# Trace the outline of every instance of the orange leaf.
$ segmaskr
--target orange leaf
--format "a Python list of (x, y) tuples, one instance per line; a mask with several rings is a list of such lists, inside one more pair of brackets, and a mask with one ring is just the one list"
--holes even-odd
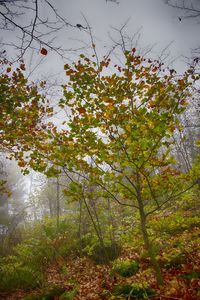
[(86, 111), (87, 110), (83, 107), (79, 107), (81, 108), (78, 108), (78, 110), (80, 114), (84, 114)]

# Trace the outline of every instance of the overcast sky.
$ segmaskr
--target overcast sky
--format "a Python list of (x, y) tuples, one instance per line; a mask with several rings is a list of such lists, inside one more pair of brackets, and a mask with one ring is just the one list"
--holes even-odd
[(194, 20), (194, 22), (183, 20), (185, 21), (180, 22), (177, 16), (181, 15), (181, 12), (167, 6), (163, 0), (119, 0), (119, 5), (101, 0), (73, 0), (63, 1), (59, 0), (59, 5), (63, 14), (68, 17), (71, 22), (80, 23), (81, 21), (81, 13), (83, 13), (87, 18), (95, 34), (103, 40), (106, 40), (107, 32), (111, 30), (111, 26), (117, 27), (119, 28), (130, 16), (130, 20), (127, 26), (127, 32), (131, 35), (139, 28), (142, 26), (142, 38), (144, 44), (153, 43), (151, 44), (157, 43), (160, 48), (172, 41), (174, 41), (173, 49), (172, 50), (178, 54), (186, 54), (190, 48), (197, 45), (199, 41), (199, 27)]
[[(181, 56), (190, 56), (191, 49), (197, 47), (200, 43), (200, 37), (199, 33), (200, 25), (196, 23), (199, 20), (185, 20), (179, 21), (178, 16), (182, 15), (181, 11), (172, 8), (166, 5), (163, 0), (119, 0), (119, 4), (117, 5), (111, 2), (107, 2), (103, 0), (59, 0), (57, 3), (59, 11), (72, 23), (84, 23), (82, 15), (83, 13), (92, 28), (92, 30), (100, 49), (102, 46), (103, 52), (108, 49), (104, 47), (112, 44), (108, 37), (108, 33), (114, 36), (114, 32), (112, 27), (119, 28), (129, 19), (126, 29), (127, 34), (131, 36), (141, 28), (140, 46), (144, 48), (148, 45), (155, 45), (151, 54), (157, 56), (171, 41), (170, 51), (171, 53), (171, 59)], [(66, 33), (65, 39), (70, 43), (70, 38), (73, 37), (79, 39), (88, 39), (83, 33), (73, 29)], [(181, 70), (183, 58), (179, 58), (174, 65)], [(199, 0), (193, 0), (194, 5), (200, 2)]]
[[(173, 42), (170, 48), (172, 57), (183, 55), (189, 56), (191, 48), (197, 47), (200, 43), (200, 37), (199, 33), (200, 25), (196, 23), (199, 20), (185, 20), (179, 21), (178, 17), (183, 13), (166, 5), (163, 0), (119, 0), (118, 6), (114, 3), (101, 0), (59, 0), (55, 2), (59, 12), (73, 24), (80, 23), (85, 25), (82, 14), (86, 17), (98, 42), (99, 47), (108, 46), (111, 42), (108, 37), (108, 32), (115, 34), (111, 27), (120, 28), (129, 17), (130, 19), (126, 27), (126, 31), (128, 35), (132, 35), (142, 26), (140, 43), (143, 48), (150, 44), (157, 44), (153, 51), (158, 53), (167, 45), (171, 42)], [(71, 38), (76, 38), (82, 40), (87, 39), (87, 35), (82, 32), (69, 28), (63, 36), (63, 42), (69, 47), (72, 43)], [(200, 2), (199, 0), (193, 0), (194, 5)]]
[[(182, 16), (181, 12), (166, 5), (163, 0), (118, 0), (119, 4), (102, 0), (58, 0), (51, 2), (62, 17), (66, 18), (67, 21), (73, 25), (80, 24), (86, 25), (82, 15), (84, 15), (91, 26), (95, 41), (98, 46), (97, 48), (100, 54), (106, 53), (111, 42), (108, 36), (108, 32), (113, 36), (117, 35), (111, 27), (119, 28), (129, 19), (126, 29), (126, 33), (131, 36), (141, 27), (140, 47), (144, 48), (148, 45), (155, 45), (151, 55), (157, 55), (171, 42), (170, 50), (172, 59), (181, 55), (186, 56), (190, 56), (191, 49), (197, 47), (200, 43), (199, 30), (200, 26), (197, 20), (192, 19), (179, 21), (178, 16)], [(56, 34), (56, 42), (67, 49), (79, 47), (89, 40), (89, 35), (83, 30), (71, 27), (66, 27), (63, 31)], [(44, 59), (45, 61), (42, 68), (38, 68), (38, 76), (45, 70), (49, 73), (55, 74), (60, 73), (63, 68), (63, 61), (53, 53), (49, 52), (48, 56)], [(17, 33), (13, 31), (9, 32), (1, 30), (1, 37), (8, 42), (14, 42)], [(32, 60), (33, 65), (37, 63), (41, 59), (41, 55), (37, 52)], [(44, 18), (50, 15), (46, 8), (41, 11)], [(176, 67), (181, 68), (183, 58), (176, 61)], [(73, 59), (73, 55), (70, 51), (66, 56), (70, 59)], [(193, 5), (198, 5), (200, 0), (193, 0)], [(28, 17), (24, 20), (24, 24), (29, 21)], [(27, 56), (30, 58), (30, 52)], [(188, 0), (186, 2), (191, 2)]]

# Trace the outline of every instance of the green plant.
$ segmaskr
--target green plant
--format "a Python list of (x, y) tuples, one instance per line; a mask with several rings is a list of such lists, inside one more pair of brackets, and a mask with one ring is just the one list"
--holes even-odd
[(34, 288), (40, 286), (43, 280), (43, 275), (41, 271), (33, 266), (24, 264), (18, 257), (14, 256), (10, 256), (1, 260), (0, 277), (0, 290), (4, 291), (6, 290), (10, 290), (18, 288), (25, 288), (23, 289)]
[(149, 222), (152, 229), (155, 233), (156, 234), (161, 233), (165, 233), (170, 235), (173, 234), (178, 234), (183, 232), (188, 229), (195, 227), (195, 226), (199, 226), (200, 222), (200, 220), (199, 216), (188, 216), (186, 217), (182, 211), (178, 211), (174, 213), (172, 213), (168, 216), (162, 217), (161, 215), (159, 219), (153, 219)]
[(73, 300), (77, 293), (78, 292), (77, 289), (75, 289), (70, 291), (66, 291), (60, 296), (59, 300)]
[[(53, 261), (58, 261), (63, 256), (65, 256), (71, 252), (77, 246), (77, 240), (75, 237), (73, 229), (69, 222), (61, 218), (60, 223), (59, 232), (56, 228), (56, 221), (53, 219), (49, 219), (45, 218), (42, 222), (38, 223), (32, 227), (29, 227), (26, 233), (29, 236), (19, 244), (13, 248), (13, 256), (8, 256), (0, 260), (0, 290), (8, 290), (18, 288), (33, 288), (39, 285), (41, 285), (44, 280), (46, 266)], [(68, 228), (72, 229), (70, 232), (67, 232)]]
[(200, 277), (200, 272), (194, 271), (181, 275), (182, 278), (190, 280), (195, 279), (199, 279)]
[[(58, 297), (60, 298), (58, 299), (62, 299), (64, 300), (65, 298), (61, 298), (64, 292), (65, 295), (65, 288), (61, 287), (63, 286), (56, 285), (52, 287), (44, 292), (43, 292), (40, 294), (32, 294), (27, 296), (22, 299), (25, 300), (53, 300)], [(74, 298), (70, 298), (68, 299), (66, 298), (68, 300), (70, 300)]]
[(186, 261), (186, 257), (184, 253), (183, 254), (179, 248), (174, 248), (173, 250), (172, 248), (170, 252), (165, 254), (164, 256), (163, 265), (165, 268), (169, 269), (173, 267), (180, 268), (182, 264), (184, 264)]
[(117, 273), (123, 277), (129, 277), (135, 274), (136, 274), (139, 269), (139, 265), (137, 261), (126, 260), (120, 261), (122, 260), (116, 260), (113, 264), (112, 273)]
[(113, 293), (115, 295), (125, 297), (122, 299), (147, 299), (155, 296), (155, 292), (149, 287), (146, 287), (140, 284), (127, 284), (125, 285), (119, 285), (115, 286)]
[[(102, 247), (102, 246), (98, 244), (93, 247), (91, 258), (98, 264), (101, 264), (105, 262), (105, 260), (107, 261), (111, 261), (115, 259), (119, 256), (121, 251), (121, 247), (115, 242), (111, 244), (106, 244), (105, 247)], [(106, 257), (103, 256), (107, 255), (106, 256)]]

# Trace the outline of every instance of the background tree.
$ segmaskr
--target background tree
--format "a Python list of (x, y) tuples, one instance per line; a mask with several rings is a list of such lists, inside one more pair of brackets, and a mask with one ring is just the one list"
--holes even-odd
[(200, 8), (197, 1), (189, 0), (191, 1), (180, 1), (168, 0), (164, 0), (165, 3), (169, 6), (177, 9), (177, 10), (181, 12), (181, 13), (179, 16), (179, 20), (180, 22), (185, 19), (194, 19), (194, 20), (199, 18), (200, 16)]
[[(185, 141), (180, 145), (178, 147), (183, 158), (183, 154), (184, 152), (184, 164), (189, 165), (185, 167), (188, 168), (187, 169), (191, 167), (191, 162), (193, 162), (197, 156), (199, 152), (199, 148), (195, 144), (195, 140), (198, 140), (200, 134), (199, 125), (199, 107), (200, 103), (199, 90), (199, 82), (193, 88), (192, 98), (188, 107), (184, 115), (184, 121), (182, 116), (182, 122), (185, 129)], [(177, 17), (180, 22), (188, 22), (190, 21), (198, 25), (198, 21), (200, 17), (200, 7), (198, 1), (183, 1), (165, 0), (164, 2), (170, 7), (174, 8), (177, 12)], [(195, 48), (191, 49), (191, 57), (184, 58), (189, 66), (195, 66), (195, 72), (199, 75), (199, 46), (197, 40), (197, 44)]]
[(1, 255), (6, 253), (10, 253), (10, 249), (17, 243), (21, 241), (21, 237), (19, 229), (19, 226), (21, 226), (25, 220), (26, 214), (25, 210), (26, 206), (25, 201), (26, 194), (24, 177), (21, 173), (15, 162), (10, 162), (5, 159), (5, 154), (1, 156), (1, 178), (4, 182), (4, 189), (1, 189), (0, 194), (0, 234), (1, 246), (0, 251)]
[[(44, 123), (41, 128), (41, 122), (43, 118), (51, 115), (52, 109), (48, 107), (46, 100), (38, 91), (38, 86), (31, 84), (29, 84), (23, 73), (25, 69), (25, 65), (21, 63), (20, 67), (13, 70), (7, 61), (1, 61), (0, 90), (0, 102), (1, 106), (0, 111), (0, 143), (1, 141), (0, 151), (5, 152), (14, 156), (20, 161), (20, 158), (23, 158), (23, 152), (20, 150), (28, 151), (34, 136), (40, 132), (42, 134), (42, 129), (46, 127)], [(24, 162), (21, 159), (21, 165), (22, 167)], [(41, 86), (43, 86), (44, 82), (41, 82)], [(21, 146), (24, 145), (24, 148)]]

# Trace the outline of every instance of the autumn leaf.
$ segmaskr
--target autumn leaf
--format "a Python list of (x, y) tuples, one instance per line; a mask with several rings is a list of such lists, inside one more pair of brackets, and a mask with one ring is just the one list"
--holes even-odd
[(45, 56), (46, 56), (48, 52), (46, 48), (42, 48), (40, 51), (41, 54)]
[(25, 71), (26, 69), (25, 64), (21, 64), (20, 67), (21, 70)]
[(80, 114), (84, 114), (86, 111), (87, 110), (83, 107), (79, 107), (81, 108), (78, 108), (78, 110)]
[(23, 160), (22, 160), (18, 162), (19, 167), (25, 167), (26, 166), (26, 162)]

